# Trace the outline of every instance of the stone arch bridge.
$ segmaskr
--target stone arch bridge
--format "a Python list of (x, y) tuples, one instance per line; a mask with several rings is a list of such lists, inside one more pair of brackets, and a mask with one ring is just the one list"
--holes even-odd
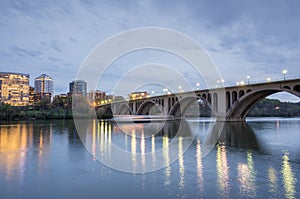
[(128, 114), (133, 115), (147, 115), (151, 114), (151, 109), (155, 105), (160, 107), (164, 115), (170, 116), (176, 118), (180, 118), (184, 117), (185, 111), (191, 104), (197, 100), (204, 101), (211, 109), (213, 114), (217, 119), (217, 121), (244, 121), (248, 113), (258, 101), (272, 94), (285, 91), (298, 97), (300, 97), (300, 79), (290, 79), (292, 80), (287, 80), (268, 82), (253, 84), (211, 89), (166, 95), (120, 102), (116, 102), (109, 104), (102, 105), (98, 107), (111, 108), (114, 115), (124, 115)]

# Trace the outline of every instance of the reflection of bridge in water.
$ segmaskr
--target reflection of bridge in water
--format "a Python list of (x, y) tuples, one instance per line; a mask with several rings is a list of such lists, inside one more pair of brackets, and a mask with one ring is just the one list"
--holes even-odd
[(296, 96), (300, 97), (300, 79), (292, 79), (290, 80), (286, 80), (245, 85), (211, 89), (166, 95), (152, 97), (127, 101), (117, 102), (109, 104), (100, 105), (98, 108), (103, 107), (101, 108), (111, 109), (114, 115), (124, 115), (128, 114), (133, 115), (147, 115), (151, 114), (151, 109), (154, 105), (161, 107), (162, 115), (171, 116), (175, 118), (183, 118), (188, 107), (199, 100), (205, 102), (211, 109), (213, 115), (216, 116), (218, 121), (244, 121), (246, 116), (253, 106), (260, 100), (272, 94), (280, 92), (287, 92)]
[[(254, 131), (248, 124), (239, 122), (235, 123), (225, 123), (224, 129), (218, 122), (213, 124), (211, 128), (208, 127), (209, 122), (199, 122), (207, 128), (196, 128), (197, 122), (184, 122), (181, 128), (176, 122), (168, 122), (162, 127), (158, 124), (152, 125), (141, 123), (127, 123), (117, 124), (112, 122), (100, 121), (94, 120), (87, 128), (86, 134), (81, 135), (82, 140), (86, 143), (94, 157), (104, 156), (107, 159), (113, 159), (112, 145), (116, 145), (130, 153), (129, 160), (134, 173), (140, 166), (145, 172), (150, 164), (158, 164), (161, 158), (164, 163), (164, 186), (169, 187), (176, 179), (172, 178), (172, 174), (175, 172), (179, 174), (178, 184), (180, 188), (184, 188), (187, 179), (185, 167), (188, 164), (194, 164), (197, 171), (197, 182), (200, 190), (204, 190), (205, 187), (204, 180), (212, 177), (205, 175), (205, 169), (214, 167), (210, 161), (208, 166), (203, 158), (207, 155), (215, 157), (216, 186), (218, 187), (218, 195), (224, 197), (229, 196), (237, 191), (232, 189), (233, 186), (238, 187), (240, 197), (255, 197), (259, 189), (256, 183), (258, 168), (260, 177), (263, 175), (268, 179), (269, 185), (269, 193), (278, 196), (277, 187), (281, 180), (284, 185), (285, 193), (287, 198), (295, 195), (295, 185), (294, 174), (290, 166), (287, 153), (281, 153), (282, 158), (281, 162), (282, 166), (280, 173), (272, 164), (262, 167), (257, 165), (261, 161), (254, 158), (257, 151), (261, 148)], [(190, 157), (194, 154), (195, 162), (185, 159), (182, 150), (185, 144), (185, 139), (188, 139), (193, 133), (197, 134), (193, 145), (188, 152)], [(227, 150), (233, 150), (233, 148), (241, 148), (238, 153), (243, 160), (236, 162)], [(171, 165), (171, 158), (175, 156), (178, 158), (178, 168)], [(186, 133), (173, 140), (174, 133), (180, 129)], [(231, 169), (236, 170), (236, 182), (230, 181), (230, 176), (234, 175)], [(158, 156), (153, 152), (160, 149), (163, 151), (163, 156)], [(179, 147), (175, 150), (169, 144), (173, 141)], [(212, 148), (211, 153), (207, 154), (205, 150), (207, 146)], [(207, 134), (202, 139), (201, 135), (205, 130), (209, 130)], [(159, 130), (156, 135), (150, 133), (154, 130)], [(151, 159), (146, 158), (147, 153), (151, 155)]]

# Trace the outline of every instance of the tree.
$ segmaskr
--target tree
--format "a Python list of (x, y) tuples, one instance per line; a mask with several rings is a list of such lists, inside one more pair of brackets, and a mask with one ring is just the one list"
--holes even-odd
[(2, 102), (0, 105), (0, 118), (3, 120), (11, 120), (11, 119), (13, 116), (15, 112), (13, 108), (12, 108), (10, 104), (4, 103)]

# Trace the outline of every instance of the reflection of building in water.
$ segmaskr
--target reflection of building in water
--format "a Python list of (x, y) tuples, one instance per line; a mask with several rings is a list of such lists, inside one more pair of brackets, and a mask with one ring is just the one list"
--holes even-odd
[(282, 167), (281, 174), (282, 172), (282, 177), (285, 190), (285, 197), (289, 199), (295, 198), (295, 188), (296, 180), (295, 175), (292, 170), (289, 160), (288, 153), (286, 152), (283, 157)]
[(137, 153), (136, 155), (137, 150), (136, 135), (134, 130), (132, 130), (131, 137), (131, 150), (132, 162), (133, 172), (135, 172), (137, 168)]
[(145, 168), (146, 164), (145, 149), (146, 146), (144, 134), (144, 131), (142, 131), (140, 141), (141, 157), (142, 170), (144, 171), (146, 170), (146, 166)]
[(155, 137), (153, 134), (151, 137), (151, 150), (152, 158), (153, 168), (157, 167), (156, 166), (156, 162), (155, 151)]
[(274, 198), (277, 194), (278, 196), (278, 184), (277, 171), (272, 167), (271, 166), (268, 170), (269, 186), (270, 189), (269, 190), (270, 193), (273, 194)]
[(254, 166), (254, 162), (252, 156), (252, 151), (250, 150), (248, 150), (247, 155), (247, 164), (241, 164), (243, 163), (238, 164), (237, 171), (238, 169), (238, 179), (240, 183), (240, 189), (241, 195), (253, 198), (254, 197), (256, 196), (255, 181), (256, 176), (255, 178), (256, 172)]
[(16, 125), (12, 126), (0, 126), (0, 154), (1, 154), (0, 158), (0, 162), (1, 168), (4, 168), (7, 179), (8, 179), (13, 176), (16, 175), (15, 171), (19, 171), (18, 175), (20, 176), (20, 179), (23, 179), (25, 167), (26, 157), (26, 150), (29, 144), (28, 141), (29, 141), (27, 136), (27, 130), (25, 125)]
[(200, 192), (202, 194), (204, 190), (203, 183), (203, 167), (202, 162), (201, 145), (199, 137), (197, 140), (196, 151), (197, 170), (197, 179)]
[(178, 182), (180, 189), (183, 189), (185, 184), (184, 181), (184, 167), (183, 150), (183, 139), (184, 138), (180, 137), (178, 139), (178, 153), (179, 169), (179, 184)]
[(48, 146), (52, 139), (52, 126), (51, 124), (41, 125), (36, 125), (34, 124), (32, 140), (33, 140), (33, 144), (38, 150), (38, 172), (41, 173), (42, 171), (42, 167), (44, 159), (48, 151)]
[(217, 171), (218, 179), (217, 181), (219, 189), (219, 195), (225, 198), (229, 198), (229, 171), (226, 154), (226, 147), (222, 145), (217, 145), (217, 157), (216, 161), (217, 165)]
[(169, 155), (169, 138), (167, 136), (163, 136), (162, 138), (163, 144), (162, 148), (163, 152), (164, 163), (165, 169), (164, 173), (165, 175), (165, 179), (166, 177), (164, 184), (168, 187), (171, 183), (170, 177), (171, 175), (170, 158)]
[[(25, 169), (26, 157), (28, 153), (27, 149), (33, 147), (39, 151), (33, 155), (36, 155), (38, 167), (38, 171), (40, 172), (42, 168), (42, 162), (45, 157), (45, 152), (47, 152), (47, 147), (51, 139), (51, 129), (50, 125), (41, 126), (34, 124), (18, 124), (14, 125), (10, 125), (0, 126), (0, 167), (4, 168), (7, 179), (16, 175), (20, 175), (19, 179), (23, 179)], [(15, 173), (19, 171), (21, 173)], [(36, 150), (33, 151), (36, 152)]]
[(97, 130), (97, 120), (93, 120), (92, 125), (92, 144), (91, 149), (92, 155), (95, 160), (96, 156), (96, 151), (97, 147), (96, 143), (97, 139), (97, 133), (99, 133)]
[[(127, 154), (129, 158), (123, 161), (124, 165), (128, 165), (131, 169), (130, 171), (133, 172), (146, 171), (146, 155), (148, 152), (146, 146), (146, 138), (142, 124), (123, 124), (115, 125), (114, 123), (103, 121), (94, 120), (89, 127), (87, 125), (87, 133), (83, 134), (84, 141), (89, 148), (93, 156), (102, 159), (103, 161), (111, 163), (113, 161), (112, 154), (117, 154), (115, 150), (122, 150), (126, 156)], [(112, 142), (113, 138), (112, 132), (114, 132), (118, 141), (113, 146)]]
[(127, 134), (131, 134), (133, 130), (137, 132), (138, 133), (143, 131), (144, 127), (144, 125), (143, 124), (133, 123), (134, 124), (130, 123), (118, 123), (118, 125), (115, 125), (111, 128), (113, 128), (113, 132), (116, 133), (120, 133), (122, 132)]

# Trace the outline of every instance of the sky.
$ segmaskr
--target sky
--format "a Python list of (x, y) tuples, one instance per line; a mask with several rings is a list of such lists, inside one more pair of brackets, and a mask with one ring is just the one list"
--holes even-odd
[[(226, 85), (233, 85), (238, 81), (245, 80), (249, 74), (251, 82), (264, 80), (268, 78), (277, 79), (283, 78), (282, 69), (288, 69), (287, 77), (300, 77), (300, 11), (299, 13), (300, 2), (296, 0), (280, 1), (282, 0), (264, 1), (254, 0), (250, 1), (228, 0), (221, 1), (213, 0), (207, 1), (189, 0), (165, 0), (139, 1), (119, 0), (115, 1), (107, 0), (94, 1), (90, 0), (56, 0), (50, 1), (26, 0), (2, 0), (0, 6), (0, 71), (30, 73), (30, 84), (33, 85), (34, 78), (44, 73), (50, 75), (54, 80), (56, 94), (68, 92), (68, 83), (75, 79), (78, 71), (91, 51), (100, 43), (112, 36), (131, 29), (147, 27), (158, 27), (170, 29), (180, 32), (193, 39), (201, 45), (217, 67)], [(175, 58), (169, 59), (171, 55), (150, 50), (119, 58), (114, 64), (103, 85), (99, 84), (99, 89), (110, 92), (109, 84), (118, 80), (124, 71), (118, 70), (126, 65), (146, 64), (152, 62), (170, 65), (186, 65)], [(278, 97), (285, 101), (297, 101), (297, 98), (287, 95), (278, 94), (274, 97)], [(193, 79), (193, 72), (183, 69), (179, 69), (184, 77)], [(196, 78), (193, 82), (197, 82)]]

